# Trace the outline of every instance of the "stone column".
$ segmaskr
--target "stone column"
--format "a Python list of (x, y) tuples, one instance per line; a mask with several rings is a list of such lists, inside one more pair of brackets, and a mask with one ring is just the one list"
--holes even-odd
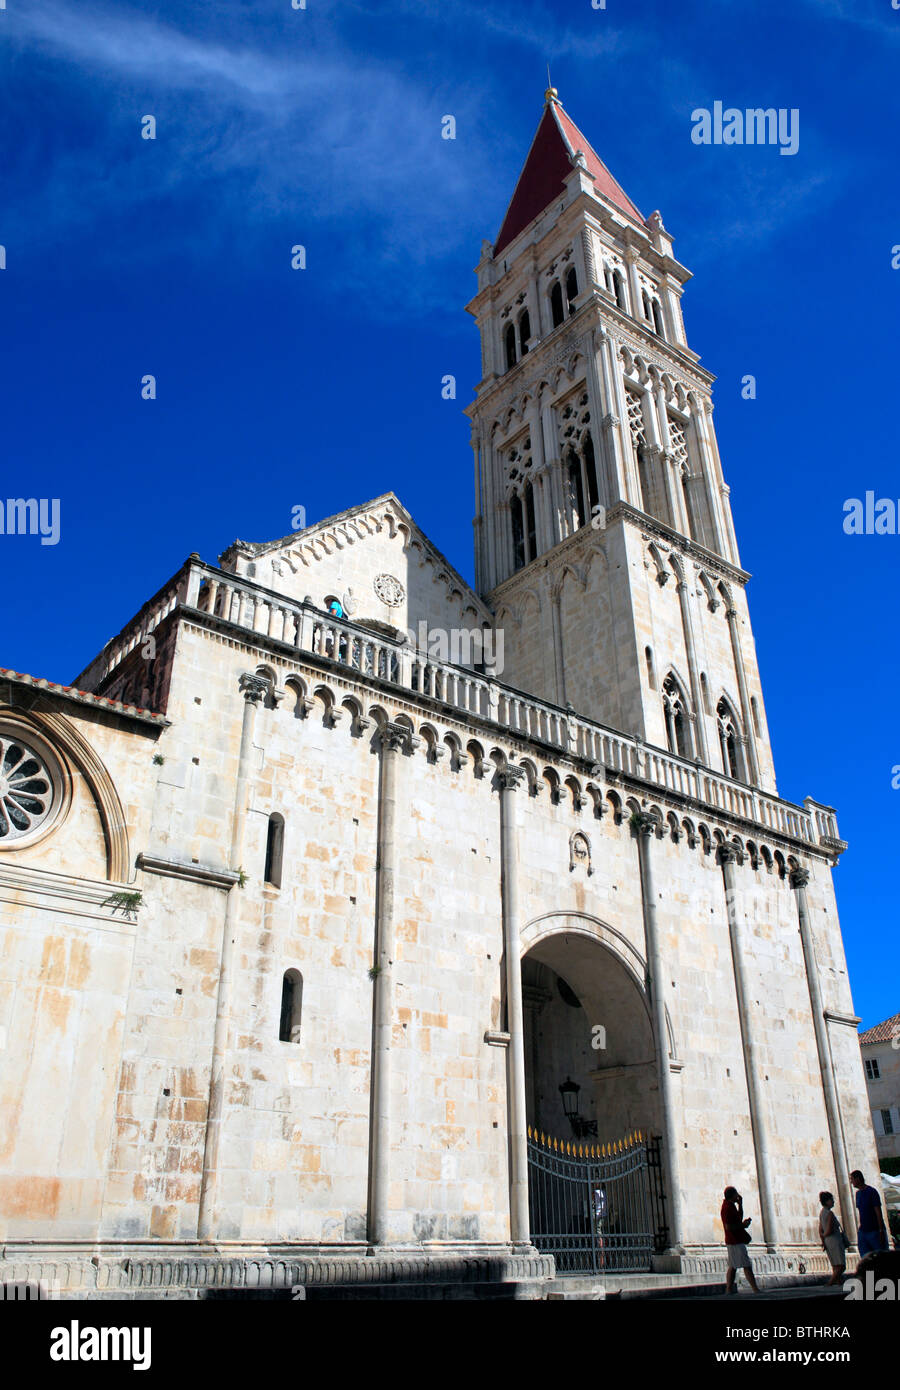
[(852, 1243), (855, 1230), (855, 1207), (849, 1176), (840, 1103), (834, 1072), (808, 907), (806, 892), (810, 874), (806, 868), (796, 868), (790, 874), (790, 884), (796, 895), (800, 932), (824, 1096), (827, 1120), (843, 1228)]
[(669, 1216), (669, 1249), (680, 1253), (683, 1243), (683, 1223), (674, 1099), (668, 1042), (662, 953), (659, 938), (655, 889), (650, 846), (657, 825), (652, 816), (642, 812), (631, 818), (637, 837), (646, 946), (647, 971), (660, 1097), (663, 1115), (663, 1157), (665, 1166), (666, 1194)]
[(556, 689), (556, 704), (565, 705), (567, 701), (565, 678), (565, 666), (563, 646), (563, 629), (561, 613), (561, 600), (563, 580), (555, 579), (550, 588), (551, 619)]
[(528, 1244), (530, 1240), (528, 1190), (527, 1137), (524, 1030), (521, 973), (519, 919), (518, 854), (514, 792), (526, 774), (523, 767), (509, 765), (497, 773), (500, 795), (501, 835), (501, 892), (508, 1032), (510, 1039), (507, 1051), (508, 1138), (510, 1173), (510, 1238), (516, 1244)]
[(753, 722), (740, 641), (738, 613), (733, 604), (729, 604), (726, 612), (739, 692), (749, 766), (749, 781), (754, 786), (759, 786), (760, 777)]
[(738, 918), (737, 886), (734, 866), (739, 855), (735, 845), (726, 844), (719, 847), (718, 855), (723, 871), (737, 1006), (740, 1026), (759, 1194), (764, 1240), (771, 1251), (777, 1244), (778, 1238), (769, 1144), (769, 1126), (765, 1099), (761, 1088), (752, 1021), (750, 1011), (745, 962)]
[[(234, 952), (239, 912), (239, 889), (235, 884), (227, 895), (222, 937), (213, 1046), (198, 1217), (198, 1240), (216, 1239), (216, 1191), (224, 1109), (225, 1063), (229, 1039)], [(253, 674), (245, 673), (240, 676), (239, 687), (244, 697), (243, 719), (232, 821), (229, 867), (234, 870), (241, 865), (245, 832), (251, 752), (257, 707), (268, 692), (268, 681)]]
[[(676, 587), (680, 602), (683, 629), (688, 665), (691, 694), (695, 717), (694, 721), (697, 737), (695, 753), (706, 767), (710, 766), (703, 705), (698, 673), (692, 617), (690, 609), (690, 593), (683, 572), (678, 572)], [(685, 559), (682, 563), (687, 567), (690, 561)]]
[(396, 863), (396, 818), (398, 765), (401, 754), (411, 744), (411, 731), (404, 725), (388, 723), (380, 733), (381, 748), (376, 871), (376, 932), (374, 957), (372, 1062), (371, 1066), (367, 1237), (371, 1245), (383, 1244), (387, 1241), (390, 1150), (390, 1071), (393, 1015), (394, 899)]

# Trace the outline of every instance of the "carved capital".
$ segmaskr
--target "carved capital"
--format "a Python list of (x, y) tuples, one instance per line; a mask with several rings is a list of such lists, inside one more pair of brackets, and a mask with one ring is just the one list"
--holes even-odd
[(601, 419), (601, 426), (607, 429), (617, 427), (620, 423), (619, 417), (613, 413), (609, 413)]
[(239, 688), (247, 703), (256, 705), (265, 698), (269, 691), (269, 682), (264, 678), (251, 673), (242, 673), (239, 679)]
[(389, 722), (382, 729), (380, 737), (383, 749), (387, 752), (404, 752), (411, 751), (413, 742), (411, 731), (407, 725)]
[(732, 843), (727, 842), (718, 846), (717, 855), (717, 860), (721, 865), (740, 863), (741, 857), (738, 847)]
[(804, 867), (798, 867), (791, 870), (790, 877), (790, 884), (792, 888), (797, 889), (804, 888), (808, 886), (810, 878), (809, 870)]
[(644, 837), (649, 837), (655, 834), (658, 827), (656, 819), (649, 813), (642, 811), (632, 813), (630, 822), (636, 833)]
[(510, 792), (515, 791), (525, 777), (525, 767), (513, 764), (509, 764), (498, 771), (497, 776), (500, 792)]

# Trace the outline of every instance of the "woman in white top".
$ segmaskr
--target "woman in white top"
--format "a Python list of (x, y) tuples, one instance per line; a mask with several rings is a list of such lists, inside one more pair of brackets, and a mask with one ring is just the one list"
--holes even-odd
[(832, 1267), (832, 1276), (828, 1284), (832, 1285), (841, 1283), (845, 1267), (845, 1252), (847, 1244), (839, 1222), (833, 1210), (835, 1200), (831, 1192), (821, 1192), (819, 1196), (822, 1207), (819, 1217), (819, 1230), (823, 1248), (828, 1256)]

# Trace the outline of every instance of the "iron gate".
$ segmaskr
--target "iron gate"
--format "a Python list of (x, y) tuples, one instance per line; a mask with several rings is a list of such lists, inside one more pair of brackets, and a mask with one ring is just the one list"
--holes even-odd
[(542, 1252), (554, 1255), (558, 1273), (594, 1273), (650, 1270), (652, 1255), (665, 1249), (668, 1242), (659, 1137), (647, 1139), (636, 1133), (615, 1144), (602, 1146), (548, 1138), (528, 1128), (529, 1205), (532, 1243)]

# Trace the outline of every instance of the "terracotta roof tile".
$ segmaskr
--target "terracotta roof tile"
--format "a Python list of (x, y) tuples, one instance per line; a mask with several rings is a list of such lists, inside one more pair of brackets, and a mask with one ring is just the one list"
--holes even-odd
[(586, 138), (557, 101), (550, 101), (543, 114), (508, 208), (494, 250), (494, 256), (498, 255), (564, 191), (564, 180), (573, 170), (570, 156), (582, 150), (589, 172), (594, 176), (596, 190), (615, 204), (626, 216), (642, 225), (646, 222), (644, 217), (610, 173)]
[(890, 1041), (895, 1037), (900, 1036), (900, 1012), (879, 1024), (867, 1030), (859, 1035), (860, 1043), (872, 1043)]

